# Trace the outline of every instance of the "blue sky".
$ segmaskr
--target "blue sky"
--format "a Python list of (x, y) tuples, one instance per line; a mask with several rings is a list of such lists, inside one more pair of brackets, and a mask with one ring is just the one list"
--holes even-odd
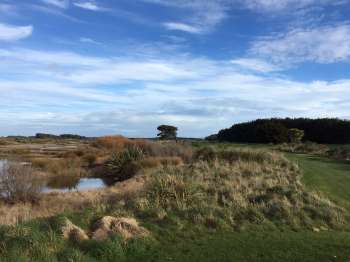
[(268, 117), (336, 117), (350, 119), (350, 0), (136, 0), (0, 0), (0, 135), (31, 135), (37, 132), (62, 133), (77, 133), (90, 136), (110, 134), (121, 134), (134, 137), (155, 136), (157, 125), (170, 124), (178, 126), (181, 136), (203, 137), (238, 122)]

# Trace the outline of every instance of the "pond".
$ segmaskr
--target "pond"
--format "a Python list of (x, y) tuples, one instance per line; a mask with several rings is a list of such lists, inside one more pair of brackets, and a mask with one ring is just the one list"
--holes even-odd
[(109, 186), (110, 184), (100, 178), (80, 178), (60, 177), (56, 177), (49, 179), (49, 180), (44, 188), (43, 188), (42, 192), (44, 193), (57, 192), (67, 192), (80, 191), (96, 189), (104, 188)]
[[(80, 191), (98, 189), (104, 188), (113, 185), (114, 181), (102, 178), (94, 177), (81, 177), (59, 176), (51, 177), (46, 180), (42, 189), (42, 193), (57, 192), (67, 192)], [(0, 159), (0, 173), (9, 161), (4, 159)], [(23, 165), (28, 163), (24, 163), (26, 162), (21, 163), (17, 163)]]

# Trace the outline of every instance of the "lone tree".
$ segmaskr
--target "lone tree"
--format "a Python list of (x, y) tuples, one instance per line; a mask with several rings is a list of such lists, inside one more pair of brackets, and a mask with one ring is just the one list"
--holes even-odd
[(293, 129), (289, 129), (288, 133), (289, 137), (289, 141), (292, 143), (301, 143), (302, 139), (303, 139), (305, 134), (304, 130), (302, 130), (295, 128), (291, 128)]
[(166, 140), (171, 139), (175, 139), (176, 141), (177, 133), (178, 128), (174, 126), (166, 125), (161, 125), (159, 126), (158, 126), (157, 130), (161, 132), (160, 133), (156, 135), (161, 139)]

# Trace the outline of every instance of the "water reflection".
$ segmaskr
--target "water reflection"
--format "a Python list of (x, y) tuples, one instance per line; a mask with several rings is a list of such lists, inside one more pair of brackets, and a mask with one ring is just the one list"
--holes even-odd
[(98, 189), (110, 186), (114, 184), (114, 182), (99, 178), (84, 178), (68, 177), (64, 177), (60, 176), (62, 177), (56, 177), (50, 178), (43, 190), (43, 192), (61, 192), (80, 191), (96, 189)]

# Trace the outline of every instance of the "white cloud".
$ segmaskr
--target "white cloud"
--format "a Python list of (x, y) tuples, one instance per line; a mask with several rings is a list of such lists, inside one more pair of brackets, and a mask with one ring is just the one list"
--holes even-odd
[(197, 34), (200, 33), (204, 34), (209, 32), (223, 21), (227, 16), (229, 1), (215, 0), (210, 1), (200, 0), (187, 1), (185, 0), (142, 0), (146, 2), (166, 6), (174, 8), (186, 10), (191, 12), (193, 14), (190, 16), (186, 16), (182, 19), (178, 21), (174, 21), (163, 24), (167, 29), (174, 30), (180, 30), (189, 33), (193, 33)]
[(193, 33), (198, 34), (202, 32), (203, 31), (199, 28), (198, 27), (183, 23), (171, 22), (167, 22), (169, 23), (164, 23), (164, 25), (167, 29), (172, 30), (183, 31), (189, 33)]
[(83, 43), (93, 44), (97, 45), (101, 45), (101, 43), (90, 38), (85, 37), (81, 37), (80, 39), (79, 37), (79, 41)]
[(78, 2), (74, 2), (73, 5), (77, 7), (91, 11), (102, 11), (106, 10), (106, 9), (99, 6), (98, 6), (96, 2), (92, 1), (82, 1)]
[(57, 7), (62, 8), (64, 9), (69, 7), (69, 4), (70, 0), (40, 0), (46, 4), (52, 5)]
[[(53, 52), (23, 49), (0, 50), (0, 89), (3, 93), (0, 97), (0, 125), (4, 126), (1, 134), (48, 132), (71, 132), (89, 135), (100, 135), (110, 133), (119, 133), (132, 136), (153, 136), (157, 125), (167, 123), (178, 125), (182, 136), (204, 136), (229, 126), (236, 122), (249, 120), (262, 117), (296, 117), (300, 116), (311, 117), (345, 117), (349, 115), (350, 107), (350, 79), (335, 81), (314, 81), (307, 83), (289, 80), (280, 76), (260, 74), (254, 71), (266, 72), (272, 69), (268, 63), (250, 58), (221, 61), (197, 58), (175, 54), (170, 58), (161, 56), (157, 58), (141, 57), (137, 58), (126, 55), (118, 58), (84, 56), (70, 52)], [(15, 80), (5, 80), (12, 76), (16, 76)]]
[[(348, 0), (238, 0), (242, 4), (247, 8), (259, 12), (275, 12), (296, 10), (312, 6), (316, 7), (320, 7), (328, 5), (334, 5), (345, 4), (349, 2)], [(237, 0), (233, 0), (231, 2), (237, 2)]]
[(328, 26), (310, 29), (295, 29), (285, 34), (267, 37), (254, 42), (250, 51), (252, 54), (267, 58), (278, 63), (295, 63), (307, 61), (311, 61), (321, 63), (332, 63), (342, 61), (348, 61), (350, 57), (350, 24), (341, 24), (343, 25)]
[(31, 35), (33, 31), (33, 27), (31, 25), (29, 26), (17, 26), (5, 24), (1, 24), (0, 22), (0, 41), (14, 41), (29, 37)]
[(275, 71), (279, 71), (282, 69), (272, 64), (260, 59), (248, 58), (241, 58), (239, 59), (231, 60), (230, 62), (243, 68), (246, 69), (254, 71), (261, 72), (265, 73)]

